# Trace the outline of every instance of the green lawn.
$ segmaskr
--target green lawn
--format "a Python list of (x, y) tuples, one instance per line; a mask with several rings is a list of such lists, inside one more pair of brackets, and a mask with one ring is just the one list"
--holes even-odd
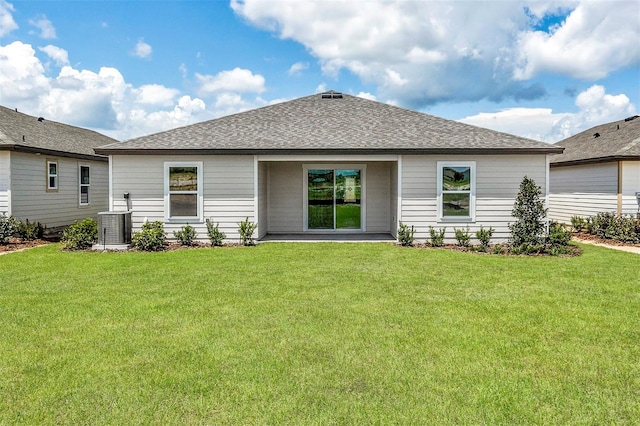
[(640, 256), (586, 245), (581, 258), (507, 257), (424, 249), (408, 249), (385, 244), (270, 244), (248, 247), (188, 250), (159, 253), (64, 253), (56, 245), (0, 256), (0, 424), (357, 424), (636, 424), (640, 418)]

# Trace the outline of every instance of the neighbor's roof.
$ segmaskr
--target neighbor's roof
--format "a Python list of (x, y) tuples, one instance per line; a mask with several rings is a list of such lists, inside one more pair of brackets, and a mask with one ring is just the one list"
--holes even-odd
[(566, 148), (562, 155), (554, 155), (549, 162), (554, 165), (571, 165), (587, 163), (634, 159), (640, 159), (640, 116), (635, 116), (625, 119), (600, 125), (572, 136), (557, 143), (554, 145)]
[(540, 142), (440, 118), (374, 101), (335, 92), (326, 92), (305, 97), (163, 132), (101, 147), (96, 152), (104, 154), (158, 154), (167, 153), (244, 154), (319, 154), (434, 153), (484, 154), (489, 153), (560, 153), (562, 148)]
[(93, 131), (31, 116), (6, 107), (0, 106), (0, 150), (7, 150), (46, 154), (44, 155), (67, 156), (89, 159), (107, 160), (104, 156), (95, 154), (94, 148), (103, 145), (117, 142), (117, 140)]

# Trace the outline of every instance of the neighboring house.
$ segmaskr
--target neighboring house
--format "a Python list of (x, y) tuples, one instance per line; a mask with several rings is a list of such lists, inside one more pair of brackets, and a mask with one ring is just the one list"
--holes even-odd
[(495, 228), (494, 240), (505, 240), (508, 236), (513, 204), (523, 177), (527, 175), (545, 190), (547, 185), (548, 155), (562, 152), (562, 148), (335, 92), (326, 92), (98, 148), (95, 152), (110, 156), (111, 178), (110, 209), (118, 211), (132, 209), (134, 232), (146, 221), (163, 221), (168, 235), (188, 223), (196, 228), (200, 239), (206, 239), (206, 219), (220, 223), (220, 228), (232, 239), (238, 238), (237, 223), (247, 217), (258, 224), (256, 237), (278, 238), (314, 234), (344, 238), (344, 234), (382, 234), (395, 237), (400, 222), (416, 226), (416, 239), (429, 239), (429, 226), (447, 228), (447, 237), (453, 238), (453, 227), (469, 228), (472, 233), (482, 226)]
[(0, 214), (5, 213), (19, 219), (40, 222), (52, 231), (87, 217), (96, 217), (98, 212), (108, 210), (108, 158), (95, 153), (92, 148), (118, 141), (96, 132), (35, 117), (0, 106)]
[(640, 205), (638, 197), (640, 193), (640, 116), (634, 116), (626, 119), (597, 126), (559, 142), (555, 145), (566, 149), (563, 154), (552, 156), (550, 166), (550, 199), (549, 218), (569, 224), (572, 215), (585, 217), (594, 216), (601, 212), (611, 212), (619, 214), (638, 214)]

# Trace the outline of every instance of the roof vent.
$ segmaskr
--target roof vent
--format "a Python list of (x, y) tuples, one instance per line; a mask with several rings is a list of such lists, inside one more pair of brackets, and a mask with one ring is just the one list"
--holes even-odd
[(342, 99), (343, 97), (342, 93), (331, 90), (332, 91), (324, 92), (321, 95), (322, 100), (323, 99)]
[(37, 119), (39, 122), (43, 122), (45, 119), (42, 117), (40, 117)]
[(640, 117), (639, 115), (635, 115), (624, 119), (625, 122), (628, 122)]
[(600, 134), (599, 133), (595, 133), (594, 132), (593, 137), (596, 138), (600, 137)]

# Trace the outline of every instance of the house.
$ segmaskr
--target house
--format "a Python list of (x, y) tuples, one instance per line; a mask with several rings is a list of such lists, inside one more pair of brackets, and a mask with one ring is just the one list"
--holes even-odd
[(116, 140), (93, 131), (59, 123), (21, 113), (15, 110), (0, 106), (0, 214), (4, 213), (23, 220), (42, 223), (50, 230), (55, 230), (87, 217), (96, 217), (98, 212), (108, 209), (108, 158), (94, 152), (93, 147), (117, 142)]
[(416, 227), (416, 239), (429, 239), (429, 226), (448, 228), (447, 237), (453, 238), (453, 227), (468, 227), (472, 233), (482, 226), (495, 228), (494, 240), (506, 240), (514, 201), (523, 177), (527, 175), (546, 189), (549, 155), (562, 152), (562, 148), (515, 136), (472, 126), (381, 103), (330, 91), (98, 148), (96, 152), (110, 157), (111, 179), (109, 208), (118, 211), (132, 209), (134, 231), (139, 230), (144, 221), (162, 221), (169, 236), (186, 224), (196, 227), (200, 239), (206, 240), (206, 219), (218, 223), (230, 239), (238, 238), (237, 223), (247, 217), (258, 225), (256, 236), (261, 239), (309, 237), (344, 239), (355, 235), (363, 238), (379, 235), (394, 239), (400, 222)]
[(640, 116), (634, 116), (626, 119), (596, 126), (559, 142), (555, 146), (566, 148), (563, 154), (552, 156), (550, 164), (550, 194), (549, 217), (563, 223), (569, 223), (572, 216), (590, 217), (602, 212), (611, 212), (619, 214), (638, 214), (640, 206)]

